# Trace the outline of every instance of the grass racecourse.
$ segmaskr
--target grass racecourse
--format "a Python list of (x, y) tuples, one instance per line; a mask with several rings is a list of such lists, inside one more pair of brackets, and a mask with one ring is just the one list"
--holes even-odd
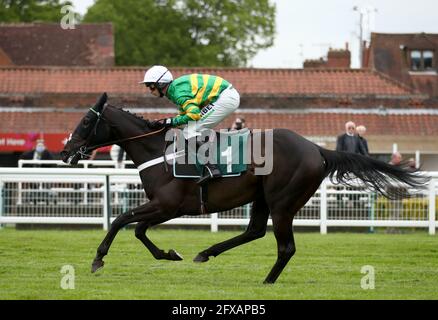
[[(262, 285), (276, 258), (276, 241), (271, 231), (265, 237), (231, 250), (203, 264), (196, 264), (191, 261), (197, 253), (213, 244), (237, 235), (238, 231), (221, 231), (217, 233), (206, 231), (155, 229), (149, 231), (148, 235), (159, 247), (166, 250), (173, 248), (186, 258), (178, 262), (155, 260), (130, 229), (121, 231), (115, 240), (105, 261), (105, 267), (96, 275), (90, 273), (90, 266), (98, 245), (105, 235), (103, 230), (72, 231), (58, 230), (33, 230), (25, 231), (6, 228), (0, 230), (0, 299), (136, 299), (257, 300), (333, 299), (438, 299), (438, 235), (430, 236), (424, 231), (415, 232), (407, 230), (402, 234), (330, 233), (324, 236), (317, 233), (295, 233), (297, 252), (274, 285)], [(73, 274), (68, 267), (61, 272), (64, 265), (71, 265), (74, 270), (74, 289), (64, 289), (66, 282), (64, 276)], [(372, 270), (369, 266), (374, 269), (374, 290), (372, 280)]]

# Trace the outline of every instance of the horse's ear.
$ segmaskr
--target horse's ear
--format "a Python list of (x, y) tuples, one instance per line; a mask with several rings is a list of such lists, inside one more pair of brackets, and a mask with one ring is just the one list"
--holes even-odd
[(99, 99), (93, 108), (95, 111), (100, 112), (105, 104), (107, 100), (108, 97), (106, 92), (104, 92), (100, 97)]

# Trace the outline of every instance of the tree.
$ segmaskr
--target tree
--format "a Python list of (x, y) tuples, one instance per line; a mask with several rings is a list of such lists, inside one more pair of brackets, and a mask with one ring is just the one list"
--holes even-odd
[(62, 17), (61, 8), (66, 5), (71, 5), (71, 1), (49, 0), (0, 0), (0, 22), (60, 22)]
[(270, 4), (268, 0), (228, 0), (224, 1), (210, 0), (187, 0), (182, 2), (182, 11), (186, 13), (186, 19), (192, 22), (190, 29), (190, 33), (197, 48), (203, 48), (197, 53), (205, 57), (207, 61), (216, 57), (224, 66), (233, 65), (238, 66), (245, 65), (259, 50), (272, 46), (275, 29), (275, 6)]
[(115, 42), (116, 64), (121, 65), (143, 65), (147, 63), (154, 63), (159, 61), (163, 64), (172, 65), (181, 58), (181, 52), (186, 48), (189, 43), (189, 37), (183, 34), (184, 29), (179, 22), (184, 19), (179, 12), (173, 9), (172, 5), (174, 1), (169, 1), (169, 5), (161, 6), (152, 0), (97, 0), (94, 5), (90, 7), (84, 17), (83, 22), (112, 22), (114, 27), (115, 37)]
[(84, 17), (83, 22), (112, 22), (114, 26), (115, 36), (116, 65), (143, 65), (162, 64), (172, 66), (243, 66), (261, 49), (269, 47), (273, 44), (273, 38), (275, 30), (275, 5), (269, 3), (270, 0), (124, 0), (97, 0)]

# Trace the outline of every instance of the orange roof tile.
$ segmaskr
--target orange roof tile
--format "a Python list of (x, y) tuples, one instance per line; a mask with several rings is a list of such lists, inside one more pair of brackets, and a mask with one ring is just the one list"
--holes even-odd
[[(375, 71), (362, 69), (315, 69), (311, 70), (299, 69), (264, 69), (242, 68), (170, 68), (175, 77), (193, 72), (215, 74), (221, 76), (231, 82), (242, 94), (251, 95), (308, 95), (312, 96), (343, 95), (362, 95), (407, 96), (415, 94), (410, 88), (387, 77)], [(127, 67), (107, 68), (85, 67), (0, 67), (0, 94), (28, 94), (35, 93), (39, 94), (56, 93), (99, 93), (104, 92), (130, 95), (131, 94), (145, 94), (144, 88), (137, 83), (142, 80), (146, 67)]]
[[(285, 128), (290, 129), (302, 135), (309, 136), (331, 135), (335, 136), (343, 132), (345, 122), (353, 120), (358, 124), (366, 125), (368, 135), (389, 135), (438, 136), (438, 113), (426, 114), (390, 114), (382, 115), (370, 113), (351, 114), (341, 113), (309, 113), (303, 112), (299, 113), (241, 112), (237, 112), (225, 119), (217, 129), (229, 127), (234, 119), (239, 116), (243, 117), (250, 128)], [(1, 132), (17, 132), (21, 133), (30, 132), (41, 132), (50, 133), (71, 132), (86, 112), (0, 112), (0, 123), (2, 123)], [(146, 119), (156, 119), (175, 115), (176, 113), (142, 113)]]

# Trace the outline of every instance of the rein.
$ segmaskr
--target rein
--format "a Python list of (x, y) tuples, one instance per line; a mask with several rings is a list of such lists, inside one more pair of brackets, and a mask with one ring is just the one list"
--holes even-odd
[(88, 152), (88, 149), (95, 149), (111, 145), (116, 144), (123, 142), (135, 140), (152, 135), (156, 134), (164, 130), (166, 128), (161, 128), (161, 129), (147, 133), (138, 135), (136, 136), (126, 138), (115, 140), (109, 142), (91, 146), (87, 147), (86, 148)]
[[(87, 146), (85, 145), (79, 148), (80, 149), (76, 152), (81, 155), (81, 159), (82, 158), (90, 157), (89, 156), (88, 152), (103, 147), (128, 141), (136, 140), (142, 138), (156, 134), (164, 130), (165, 129), (164, 127), (160, 129), (155, 131), (154, 131), (138, 135), (131, 137), (115, 140), (108, 142), (91, 146)], [(98, 119), (97, 119), (94, 130), (96, 135), (97, 129), (97, 127), (100, 120), (106, 120), (103, 116), (106, 106), (105, 106), (101, 113), (98, 112), (92, 108), (88, 109), (91, 111), (96, 114)]]

